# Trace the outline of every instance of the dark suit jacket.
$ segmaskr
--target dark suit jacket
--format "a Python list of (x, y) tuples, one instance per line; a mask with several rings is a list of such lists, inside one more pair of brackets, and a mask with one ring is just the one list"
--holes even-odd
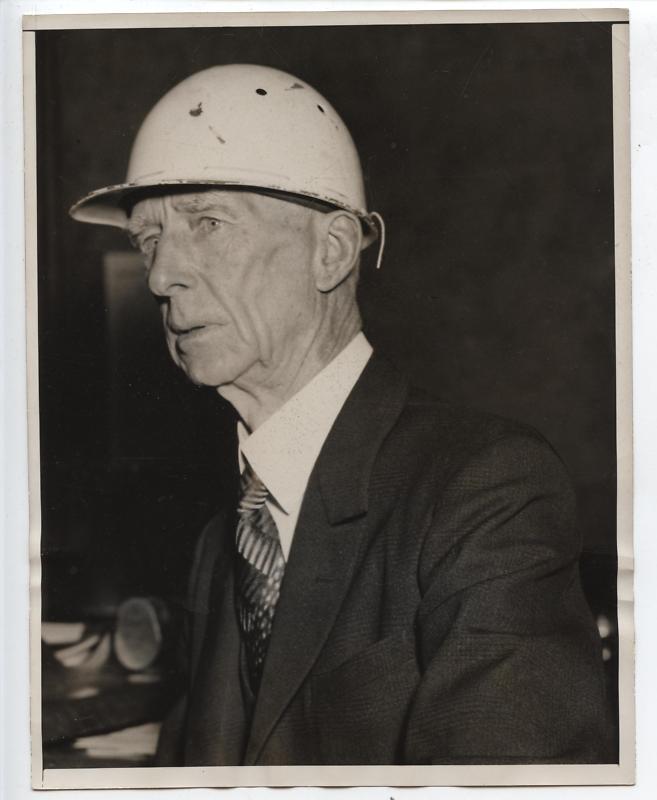
[(454, 408), (413, 391), (388, 362), (374, 355), (348, 399), (321, 451), (306, 492), (285, 574), (256, 707), (249, 708), (240, 687), (240, 642), (233, 601), (234, 514), (231, 510), (211, 520), (200, 541), (191, 583), (188, 687), (162, 729), (157, 763), (199, 765), (597, 762), (610, 759), (598, 634), (581, 590), (578, 572), (580, 540), (573, 526), (574, 502), (570, 482), (557, 455), (535, 431), (504, 420)]

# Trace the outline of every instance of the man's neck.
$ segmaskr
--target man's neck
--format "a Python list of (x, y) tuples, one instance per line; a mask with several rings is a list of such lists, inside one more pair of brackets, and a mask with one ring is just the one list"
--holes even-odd
[(218, 387), (217, 392), (234, 407), (249, 431), (253, 431), (272, 415), (328, 365), (353, 339), (361, 329), (361, 319), (356, 308), (354, 313), (350, 314), (328, 329), (311, 332), (297, 348), (265, 374), (247, 375), (232, 384)]

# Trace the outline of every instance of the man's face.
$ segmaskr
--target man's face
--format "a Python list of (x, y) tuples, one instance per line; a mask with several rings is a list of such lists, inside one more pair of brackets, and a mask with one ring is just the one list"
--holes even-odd
[(145, 257), (148, 286), (160, 302), (168, 348), (174, 360), (196, 384), (218, 387), (249, 380), (264, 383), (273, 380), (276, 364), (288, 361), (304, 332), (310, 330), (319, 298), (310, 267), (317, 244), (315, 212), (290, 202), (249, 192), (213, 190), (144, 199), (135, 205), (129, 221), (129, 236)]

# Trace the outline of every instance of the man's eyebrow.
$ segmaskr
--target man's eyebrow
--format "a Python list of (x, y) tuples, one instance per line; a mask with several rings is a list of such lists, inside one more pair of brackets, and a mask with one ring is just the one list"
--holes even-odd
[(155, 227), (158, 223), (150, 222), (142, 216), (138, 214), (130, 217), (127, 222), (126, 229), (128, 236), (131, 240), (136, 239), (147, 227)]
[(213, 209), (218, 209), (230, 214), (234, 214), (235, 212), (222, 196), (215, 192), (206, 192), (188, 197), (181, 197), (172, 199), (172, 206), (177, 211), (192, 213), (198, 213)]

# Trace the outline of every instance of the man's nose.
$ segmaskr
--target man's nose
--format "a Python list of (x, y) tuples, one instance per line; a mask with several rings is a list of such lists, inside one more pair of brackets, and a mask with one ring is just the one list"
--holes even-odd
[(148, 275), (148, 286), (151, 293), (158, 297), (166, 298), (183, 289), (190, 288), (193, 280), (193, 271), (190, 266), (190, 258), (188, 253), (169, 237), (163, 234), (158, 243)]

